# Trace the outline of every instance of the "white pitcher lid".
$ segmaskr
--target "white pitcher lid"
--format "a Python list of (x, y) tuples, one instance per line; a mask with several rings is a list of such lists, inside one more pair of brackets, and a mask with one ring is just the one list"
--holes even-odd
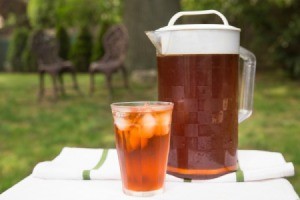
[[(156, 48), (158, 53), (164, 55), (198, 54), (239, 54), (240, 33), (240, 29), (229, 25), (227, 20), (222, 13), (214, 10), (205, 10), (203, 11), (187, 11), (176, 13), (170, 20), (167, 26), (161, 28), (154, 31), (145, 32)], [(173, 25), (179, 17), (187, 15), (206, 15), (209, 14), (214, 14), (220, 17), (224, 24), (195, 24)]]
[(168, 31), (185, 30), (227, 30), (240, 31), (242, 30), (233, 26), (220, 24), (184, 24), (182, 25), (178, 25), (166, 26), (158, 29), (155, 31)]

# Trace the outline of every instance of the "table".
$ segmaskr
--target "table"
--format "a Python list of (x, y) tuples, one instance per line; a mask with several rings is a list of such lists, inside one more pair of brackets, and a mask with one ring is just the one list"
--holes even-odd
[(186, 199), (193, 200), (224, 200), (228, 199), (233, 200), (284, 200), (299, 200), (299, 197), (294, 190), (291, 184), (285, 179), (277, 179), (254, 182), (232, 183), (186, 183), (166, 182), (165, 193), (151, 197), (133, 197), (127, 196), (122, 193), (122, 188), (121, 181), (117, 180), (88, 181), (66, 180), (47, 180), (35, 178), (31, 176), (29, 176), (17, 184), (0, 195), (0, 200), (62, 200), (95, 200), (112, 199), (121, 200), (126, 199), (165, 200), (171, 199), (176, 200)]

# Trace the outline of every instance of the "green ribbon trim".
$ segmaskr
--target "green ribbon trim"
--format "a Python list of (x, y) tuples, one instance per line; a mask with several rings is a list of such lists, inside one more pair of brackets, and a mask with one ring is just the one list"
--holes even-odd
[(83, 180), (90, 180), (90, 170), (84, 170), (82, 174)]
[(90, 180), (91, 178), (90, 179), (90, 174), (91, 170), (96, 170), (100, 168), (104, 163), (107, 157), (108, 153), (108, 149), (103, 149), (103, 151), (101, 157), (99, 161), (92, 169), (88, 170), (83, 170), (82, 174), (83, 180)]
[(236, 181), (239, 182), (244, 182), (244, 174), (239, 165), (238, 163), (238, 168), (236, 172)]
[(184, 178), (183, 181), (186, 182), (192, 182), (192, 179), (186, 178)]

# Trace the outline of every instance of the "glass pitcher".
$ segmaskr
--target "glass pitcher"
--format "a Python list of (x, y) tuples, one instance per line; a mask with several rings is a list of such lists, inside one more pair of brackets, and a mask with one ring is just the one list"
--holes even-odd
[[(157, 50), (158, 86), (158, 97), (160, 101), (170, 101), (174, 103), (173, 117), (171, 131), (171, 138), (167, 172), (180, 178), (199, 179), (213, 178), (237, 170), (238, 124), (248, 118), (252, 112), (252, 107), (256, 60), (253, 54), (240, 46), (240, 29), (229, 25), (227, 20), (220, 12), (213, 10), (204, 11), (195, 11), (179, 12), (172, 17), (167, 26), (154, 31), (147, 31), (147, 35)], [(224, 24), (195, 24), (173, 25), (179, 17), (186, 15), (202, 15), (204, 14), (217, 14), (222, 20)], [(239, 72), (239, 57), (244, 61), (243, 69)]]

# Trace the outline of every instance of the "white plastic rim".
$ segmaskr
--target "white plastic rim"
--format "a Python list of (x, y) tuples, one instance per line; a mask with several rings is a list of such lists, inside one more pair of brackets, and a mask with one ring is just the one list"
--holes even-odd
[(119, 102), (113, 103), (112, 102), (111, 107), (113, 111), (124, 112), (128, 112), (128, 113), (132, 112), (136, 113), (137, 112), (144, 112), (161, 111), (168, 110), (172, 109), (174, 104), (172, 102), (156, 101), (134, 101), (132, 102)]
[(239, 54), (240, 39), (240, 35), (238, 31), (224, 30), (211, 30), (207, 30), (173, 31), (165, 32), (161, 34), (161, 50), (162, 54)]
[(240, 29), (230, 25), (226, 26), (221, 24), (181, 24), (180, 25), (166, 26), (158, 29), (155, 31), (172, 31), (189, 30), (210, 30), (227, 30), (240, 31)]

